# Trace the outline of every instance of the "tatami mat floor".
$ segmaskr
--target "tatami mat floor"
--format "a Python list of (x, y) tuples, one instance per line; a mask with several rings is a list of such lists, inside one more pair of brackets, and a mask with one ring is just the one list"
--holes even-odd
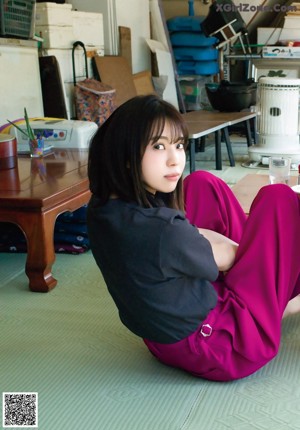
[[(215, 155), (215, 147), (213, 139), (210, 135), (206, 145), (205, 152), (196, 152), (196, 170), (207, 170), (220, 177), (231, 186), (248, 174), (268, 174), (268, 167), (260, 164), (258, 167), (245, 167), (250, 160), (248, 153), (248, 149), (245, 137), (236, 134), (230, 136), (235, 160), (235, 167), (230, 167), (227, 150), (224, 142), (222, 142), (222, 170), (216, 170)], [(184, 174), (188, 175), (190, 171), (189, 166), (189, 160), (187, 162)], [(291, 175), (298, 175), (297, 169), (291, 169)]]
[[(0, 392), (38, 392), (38, 428), (42, 430), (252, 430), (281, 430), (300, 429), (300, 316), (290, 317), (283, 322), (282, 333), (282, 343), (279, 355), (266, 367), (250, 377), (231, 383), (216, 383), (195, 378), (181, 371), (167, 367), (157, 362), (146, 349), (143, 342), (122, 326), (102, 278), (90, 252), (78, 256), (58, 254), (52, 273), (58, 280), (57, 287), (48, 294), (31, 293), (24, 270), (26, 254), (0, 254)], [(229, 168), (225, 159), (223, 170), (216, 173), (232, 183), (249, 171), (237, 164), (236, 168)], [(197, 154), (199, 169), (207, 161), (207, 170), (214, 171), (214, 161), (203, 159), (210, 154), (208, 148), (205, 155)]]

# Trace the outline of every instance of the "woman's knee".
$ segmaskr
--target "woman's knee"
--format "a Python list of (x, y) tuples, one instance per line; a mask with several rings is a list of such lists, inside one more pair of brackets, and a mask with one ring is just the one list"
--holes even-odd
[(261, 188), (256, 196), (255, 201), (263, 201), (266, 205), (275, 207), (284, 202), (288, 204), (289, 201), (292, 204), (298, 204), (299, 201), (297, 196), (292, 189), (288, 186), (284, 184), (271, 184), (273, 185), (268, 185)]
[(285, 229), (293, 228), (296, 236), (296, 231), (299, 231), (300, 201), (296, 193), (288, 186), (284, 184), (271, 184), (273, 185), (268, 185), (260, 189), (251, 206), (249, 217), (254, 220), (259, 219), (260, 225), (265, 224), (270, 225), (272, 219), (277, 221), (276, 223), (280, 222)]
[(196, 181), (206, 179), (213, 175), (209, 172), (201, 170), (198, 170), (191, 173), (184, 178), (184, 182)]
[(197, 170), (188, 175), (184, 180), (184, 185), (187, 189), (188, 186), (198, 186), (211, 185), (215, 185), (221, 181), (223, 182), (220, 178), (211, 173), (207, 171), (199, 170)]

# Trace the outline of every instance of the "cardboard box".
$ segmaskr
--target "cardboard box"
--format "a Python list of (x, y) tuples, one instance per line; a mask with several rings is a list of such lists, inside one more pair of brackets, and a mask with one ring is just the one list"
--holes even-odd
[(300, 41), (300, 28), (289, 29), (285, 28), (276, 28), (262, 27), (258, 27), (257, 32), (257, 45), (276, 45), (280, 41)]
[(276, 46), (264, 46), (262, 50), (262, 57), (265, 58), (300, 58), (300, 47), (277, 46)]
[(43, 44), (43, 48), (64, 48), (62, 49), (72, 48), (73, 44), (76, 39), (75, 39), (72, 26), (53, 26), (55, 25), (48, 26), (36, 26), (35, 30), (36, 34), (44, 39)]
[(87, 12), (77, 11), (71, 11), (72, 18), (73, 28), (74, 35), (76, 40), (82, 41), (86, 46), (91, 45), (104, 45), (103, 15), (100, 13)]
[(300, 28), (300, 16), (298, 15), (294, 15), (296, 16), (290, 15), (292, 16), (286, 16), (284, 19), (284, 23), (283, 27), (286, 29), (295, 29)]

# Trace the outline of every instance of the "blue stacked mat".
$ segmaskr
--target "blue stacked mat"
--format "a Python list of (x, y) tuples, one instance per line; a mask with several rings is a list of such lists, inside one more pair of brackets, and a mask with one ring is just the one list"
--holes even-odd
[(205, 17), (199, 16), (187, 16), (185, 17), (175, 17), (167, 20), (167, 25), (170, 35), (170, 40), (172, 45), (173, 51), (177, 66), (178, 75), (196, 75), (207, 76), (219, 73), (218, 52), (214, 45), (217, 43), (217, 38), (213, 37), (206, 37), (202, 30), (201, 24)]

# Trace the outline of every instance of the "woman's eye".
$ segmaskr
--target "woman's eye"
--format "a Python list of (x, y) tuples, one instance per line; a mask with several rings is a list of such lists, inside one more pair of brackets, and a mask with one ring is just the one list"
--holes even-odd
[(177, 149), (184, 149), (184, 144), (182, 143), (178, 143), (177, 145)]
[(160, 150), (165, 148), (164, 145), (165, 144), (159, 143), (155, 144), (153, 147), (155, 148), (153, 149), (157, 149)]

